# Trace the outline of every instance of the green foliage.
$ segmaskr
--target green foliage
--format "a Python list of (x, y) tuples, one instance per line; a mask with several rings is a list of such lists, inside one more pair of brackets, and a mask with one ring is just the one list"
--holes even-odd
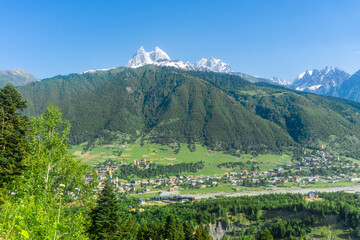
[(207, 239), (205, 240), (211, 239), (209, 232), (203, 227), (198, 227), (194, 234), (194, 229), (189, 222), (184, 225), (182, 224), (180, 219), (171, 214), (166, 217), (165, 226), (162, 221), (159, 225), (154, 221), (147, 225), (145, 221), (138, 227), (136, 238), (138, 240), (154, 240), (152, 239), (161, 240), (188, 240), (203, 239)]
[(209, 233), (203, 226), (199, 226), (196, 230), (195, 233), (194, 240), (211, 240), (211, 237)]
[(125, 222), (120, 213), (120, 207), (109, 181), (107, 181), (101, 193), (101, 197), (99, 199), (96, 204), (96, 208), (90, 213), (91, 219), (91, 225), (89, 231), (90, 235), (92, 239), (105, 239), (109, 240), (116, 239), (131, 239), (131, 235), (134, 233), (128, 232), (125, 228)]
[(131, 164), (127, 165), (120, 165), (118, 169), (115, 171), (114, 175), (122, 179), (125, 179), (131, 176), (136, 176), (140, 178), (148, 178), (162, 176), (166, 176), (177, 175), (183, 173), (187, 173), (196, 172), (200, 170), (204, 167), (204, 162), (200, 161), (195, 163), (183, 163), (171, 165), (150, 164), (149, 168), (140, 168)]
[(284, 239), (289, 239), (293, 237), (297, 238), (304, 237), (311, 231), (310, 227), (305, 224), (304, 222), (295, 220), (283, 221), (279, 219), (277, 219), (275, 223), (273, 223), (269, 226), (269, 230), (274, 237)]
[(29, 165), (31, 171), (28, 171), (25, 176), (25, 180), (31, 188), (31, 193), (44, 194), (45, 196), (56, 189), (58, 189), (61, 184), (65, 185), (64, 191), (77, 192), (73, 189), (78, 188), (84, 194), (90, 194), (89, 190), (95, 186), (85, 184), (83, 179), (85, 174), (91, 171), (91, 168), (84, 165), (74, 158), (74, 156), (68, 152), (69, 145), (67, 137), (70, 131), (70, 123), (62, 121), (62, 114), (58, 108), (50, 104), (44, 113), (44, 114), (32, 120), (32, 125), (29, 137), (31, 140), (31, 145), (32, 153), (27, 160), (27, 164)]
[(184, 226), (184, 238), (187, 240), (193, 240), (194, 238), (194, 229), (190, 223), (189, 222), (185, 222), (187, 223)]
[(269, 232), (269, 228), (268, 230), (267, 228), (263, 230), (260, 234), (258, 239), (261, 240), (273, 240), (273, 237), (270, 231)]
[(183, 240), (184, 238), (183, 230), (182, 226), (179, 221), (175, 219), (174, 215), (170, 214), (167, 218), (165, 226), (165, 239), (172, 240)]
[[(235, 229), (237, 234), (241, 230), (240, 239), (251, 239), (256, 236), (261, 239), (283, 239), (306, 239), (310, 236), (315, 236), (316, 234), (313, 228), (320, 227), (326, 227), (346, 229), (349, 236), (355, 236), (360, 228), (359, 219), (360, 195), (356, 194), (349, 194), (342, 192), (335, 192), (331, 193), (319, 193), (319, 197), (324, 200), (318, 201), (306, 201), (305, 196), (300, 194), (269, 194), (254, 196), (246, 196), (226, 198), (207, 199), (181, 204), (168, 204), (163, 206), (149, 205), (143, 205), (145, 211), (134, 214), (135, 220), (138, 224), (143, 223), (159, 224), (167, 222), (167, 226), (172, 229), (176, 228), (174, 223), (179, 219), (183, 224), (184, 237), (193, 234), (194, 230), (193, 226), (197, 226), (194, 237), (200, 237), (202, 230), (206, 229), (209, 223), (224, 224), (227, 220)], [(337, 215), (339, 219), (338, 223), (333, 222)], [(129, 199), (121, 204), (129, 205)], [(150, 229), (150, 224), (147, 224), (147, 229)], [(176, 216), (175, 220), (169, 215)], [(235, 227), (240, 225), (241, 229)]]
[(260, 171), (260, 169), (259, 164), (255, 162), (248, 161), (246, 162), (228, 162), (220, 164), (217, 165), (218, 168), (237, 168), (241, 170), (259, 171)]
[(69, 129), (69, 125), (61, 120), (61, 114), (59, 110), (53, 106), (49, 106), (44, 114), (31, 121), (31, 128), (27, 136), (30, 140), (29, 149), (29, 153), (24, 161), (27, 166), (23, 175), (16, 183), (10, 186), (15, 195), (4, 196), (4, 204), (0, 206), (0, 236), (10, 239), (87, 239), (88, 213), (92, 204), (91, 196), (92, 196), (95, 183), (84, 184), (84, 175), (89, 173), (90, 169), (79, 162), (72, 155), (68, 153), (67, 136)]
[(25, 134), (29, 126), (29, 122), (26, 116), (19, 115), (17, 111), (21, 111), (27, 107), (27, 103), (22, 98), (19, 92), (10, 84), (9, 84), (0, 90), (0, 188), (7, 184), (11, 183), (21, 175), (25, 169), (24, 159), (26, 156), (28, 149), (28, 143)]

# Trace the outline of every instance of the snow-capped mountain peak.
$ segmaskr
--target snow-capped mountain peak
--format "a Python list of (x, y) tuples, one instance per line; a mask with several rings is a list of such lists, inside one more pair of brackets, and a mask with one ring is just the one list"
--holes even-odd
[(155, 62), (160, 61), (171, 61), (170, 57), (162, 50), (158, 47), (155, 47), (155, 49), (149, 53), (151, 60)]
[(158, 47), (157, 47), (152, 51), (148, 52), (147, 53), (143, 47), (140, 47), (134, 55), (132, 59), (128, 62), (127, 67), (135, 68), (151, 64), (160, 66), (164, 66), (180, 68), (187, 69), (193, 69), (193, 67), (191, 64), (185, 63), (181, 61), (174, 61), (162, 50)]
[(232, 72), (231, 68), (229, 65), (229, 64), (223, 62), (219, 59), (217, 59), (213, 57), (208, 57), (210, 58), (203, 58), (195, 63), (195, 68), (202, 71), (226, 72), (224, 73), (227, 73)]
[(325, 68), (320, 70), (316, 69), (312, 70), (308, 70), (299, 75), (294, 81), (292, 85), (295, 90), (304, 91), (327, 95), (335, 91), (344, 81), (350, 77), (350, 75), (342, 70), (336, 67), (332, 67), (326, 66)]
[(133, 58), (128, 62), (129, 63), (125, 66), (134, 68), (139, 67), (148, 64), (152, 64), (153, 61), (152, 60), (149, 53), (145, 51), (145, 50), (142, 45), (133, 56)]
[(140, 47), (126, 66), (128, 67), (135, 68), (150, 64), (159, 66), (163, 66), (179, 68), (190, 70), (210, 71), (219, 72), (224, 72), (226, 73), (233, 72), (228, 64), (223, 62), (219, 59), (216, 59), (212, 57), (204, 58), (197, 62), (195, 66), (189, 62), (185, 62), (178, 60), (173, 60), (162, 50), (158, 47), (154, 47), (156, 48), (148, 53), (143, 47)]

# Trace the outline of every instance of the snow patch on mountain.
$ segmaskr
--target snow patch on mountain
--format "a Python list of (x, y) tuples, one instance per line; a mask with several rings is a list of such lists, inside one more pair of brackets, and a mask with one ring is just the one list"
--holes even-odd
[(115, 68), (113, 67), (114, 68), (102, 69), (96, 69), (88, 70), (83, 72), (79, 72), (79, 74), (94, 73), (100, 71), (107, 71)]
[(307, 72), (304, 72), (300, 74), (297, 79), (302, 79), (306, 73)]
[(323, 85), (320, 84), (318, 85), (316, 85), (308, 87), (310, 90), (315, 90), (321, 87)]
[(273, 77), (269, 79), (276, 84), (284, 86), (289, 86), (292, 84), (288, 81), (277, 77)]

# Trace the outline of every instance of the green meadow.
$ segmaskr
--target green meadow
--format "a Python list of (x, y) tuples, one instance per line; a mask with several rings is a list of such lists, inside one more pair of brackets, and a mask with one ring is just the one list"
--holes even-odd
[[(220, 169), (216, 165), (227, 162), (251, 161), (258, 162), (262, 171), (278, 167), (291, 161), (291, 155), (286, 153), (281, 155), (269, 154), (259, 155), (255, 157), (251, 155), (242, 155), (239, 157), (224, 153), (209, 150), (205, 147), (198, 144), (196, 146), (196, 151), (192, 152), (188, 149), (187, 144), (181, 144), (179, 153), (175, 154), (170, 146), (155, 144), (145, 143), (141, 146), (140, 141), (135, 141), (137, 142), (125, 146), (125, 148), (121, 148), (120, 146), (103, 146), (97, 147), (88, 152), (83, 152), (84, 145), (73, 146), (70, 150), (71, 153), (79, 157), (81, 161), (87, 164), (92, 165), (100, 163), (110, 159), (114, 161), (122, 161), (126, 163), (132, 163), (136, 160), (140, 160), (144, 159), (159, 164), (169, 164), (186, 163), (203, 161), (205, 164), (204, 168), (199, 172), (188, 174), (194, 176), (204, 175), (205, 176), (215, 176), (223, 174), (230, 171), (233, 172), (238, 170), (236, 169)], [(118, 151), (122, 151), (122, 155), (118, 156)]]

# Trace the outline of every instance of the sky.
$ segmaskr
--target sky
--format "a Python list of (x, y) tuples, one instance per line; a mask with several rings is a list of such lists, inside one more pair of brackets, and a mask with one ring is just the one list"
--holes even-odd
[(277, 0), (270, 1), (244, 0), (238, 1), (216, 0), (165, 0), (161, 1), (149, 0), (140, 1), (132, 0), (113, 1), (81, 0), (35, 0), (29, 1), (15, 0), (0, 0), (0, 70), (22, 68), (39, 79), (93, 69), (124, 66), (141, 45), (149, 52), (157, 45), (172, 58), (194, 63), (204, 57), (212, 56), (230, 64), (234, 71), (262, 77), (270, 77), (274, 76), (291, 81), (304, 71), (327, 66), (339, 67), (351, 74), (360, 70), (360, 0), (319, 0), (313, 1)]

